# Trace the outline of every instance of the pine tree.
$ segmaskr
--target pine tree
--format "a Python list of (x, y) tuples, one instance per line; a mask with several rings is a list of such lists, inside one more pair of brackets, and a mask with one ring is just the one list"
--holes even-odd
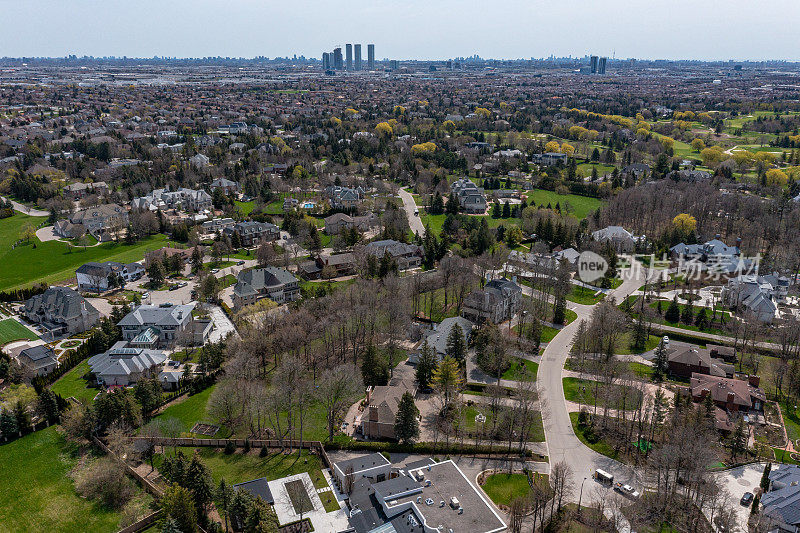
[(502, 218), (510, 218), (511, 214), (510, 207), (510, 205), (508, 201), (506, 201), (503, 206), (502, 211)]
[(632, 343), (632, 347), (635, 352), (641, 352), (645, 349), (648, 337), (647, 332), (647, 328), (645, 327), (643, 318), (641, 316), (636, 320), (633, 335)]
[(363, 380), (365, 385), (372, 386), (385, 385), (388, 380), (388, 366), (378, 352), (376, 347), (372, 344), (369, 344), (364, 354), (361, 368)]
[(167, 488), (164, 492), (160, 501), (167, 519), (172, 519), (177, 526), (177, 530), (183, 532), (192, 532), (197, 530), (197, 511), (192, 498), (191, 492), (187, 489), (177, 484), (173, 483), (173, 485)]
[(212, 478), (209, 470), (200, 460), (199, 455), (195, 454), (192, 459), (187, 470), (186, 477), (186, 485), (192, 492), (197, 510), (199, 515), (203, 514), (208, 504), (212, 501), (214, 492), (212, 482)]
[(502, 214), (502, 210), (500, 205), (498, 201), (493, 204), (492, 213), (491, 217), (497, 219), (501, 218)]
[(462, 366), (465, 364), (467, 348), (464, 333), (460, 325), (454, 324), (449, 332), (446, 343), (446, 355), (457, 361)]
[(701, 307), (698, 311), (695, 318), (694, 323), (700, 330), (706, 329), (709, 321), (707, 312), (707, 308)]
[(668, 362), (666, 346), (662, 340), (656, 349), (655, 354), (654, 362), (653, 381), (658, 382), (662, 381), (668, 370)]
[(0, 434), (7, 438), (17, 435), (19, 430), (18, 428), (16, 419), (10, 411), (5, 408), (0, 414)]
[(414, 402), (413, 397), (409, 391), (405, 391), (399, 403), (394, 427), (395, 433), (395, 437), (402, 443), (411, 443), (414, 439), (418, 438), (420, 433), (418, 417), (419, 411)]
[(740, 418), (737, 423), (731, 435), (730, 440), (731, 455), (734, 460), (740, 455), (744, 453), (747, 449), (747, 440), (748, 436), (745, 429), (744, 423), (742, 418)]
[(694, 310), (691, 301), (688, 301), (685, 305), (682, 312), (681, 317), (681, 321), (687, 325), (691, 325), (694, 320)]
[(419, 359), (416, 369), (416, 379), (420, 388), (424, 390), (430, 387), (432, 380), (433, 372), (437, 365), (437, 358), (427, 341), (425, 338), (420, 350)]
[(680, 319), (680, 311), (679, 307), (677, 303), (677, 297), (674, 297), (672, 301), (666, 311), (664, 317), (667, 322), (673, 323), (677, 323)]
[(764, 469), (760, 483), (760, 487), (765, 491), (767, 491), (769, 487), (769, 477), (771, 470), (771, 463), (767, 463)]
[(167, 517), (163, 524), (161, 529), (161, 533), (182, 533), (180, 528), (176, 520), (171, 517)]

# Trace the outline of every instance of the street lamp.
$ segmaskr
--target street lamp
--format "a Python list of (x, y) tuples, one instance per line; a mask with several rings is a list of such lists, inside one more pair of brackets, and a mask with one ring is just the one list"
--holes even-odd
[(585, 476), (582, 482), (579, 495), (578, 510), (578, 515), (580, 518), (581, 511), (581, 507), (582, 493), (584, 484), (587, 479)]

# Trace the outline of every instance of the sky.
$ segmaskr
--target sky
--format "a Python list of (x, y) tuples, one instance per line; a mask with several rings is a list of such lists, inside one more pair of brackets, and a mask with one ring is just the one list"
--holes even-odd
[(366, 43), (375, 43), (377, 59), (445, 59), (476, 54), (486, 58), (521, 58), (596, 54), (620, 58), (726, 60), (800, 60), (800, 2), (793, 0), (507, 0), (502, 2), (466, 0), (383, 0), (341, 1), (303, 0), (284, 1), (266, 0), (0, 0), (0, 57), (85, 55), (143, 57), (163, 56), (178, 57), (230, 56), (237, 57), (304, 55), (319, 58), (323, 52), (348, 43), (364, 43), (362, 55), (366, 59)]

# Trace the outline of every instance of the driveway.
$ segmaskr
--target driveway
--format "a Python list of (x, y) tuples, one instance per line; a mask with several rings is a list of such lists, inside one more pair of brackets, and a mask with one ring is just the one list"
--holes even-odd
[(218, 342), (223, 339), (228, 335), (236, 332), (234, 325), (220, 307), (215, 305), (207, 305), (206, 308), (213, 321), (214, 327), (209, 336), (209, 342), (214, 343)]
[[(38, 209), (29, 207), (12, 200), (10, 200), (14, 209), (22, 213), (32, 216), (41, 217), (45, 217), (50, 215), (49, 211), (45, 211)], [(9, 201), (7, 198), (0, 197), (4, 200)]]
[[(728, 503), (727, 507), (735, 510), (740, 531), (746, 532), (748, 529), (748, 521), (750, 514), (750, 507), (741, 505), (740, 500), (742, 496), (745, 492), (755, 493), (755, 489), (759, 487), (765, 464), (766, 463), (755, 463), (712, 474), (720, 481), (723, 488), (727, 491)], [(710, 509), (704, 509), (704, 513), (710, 517)]]
[(58, 240), (58, 237), (54, 233), (54, 226), (46, 226), (41, 228), (36, 231), (36, 236), (40, 241), (45, 242), (49, 241)]
[(417, 233), (421, 236), (424, 236), (425, 229), (420, 216), (414, 215), (418, 208), (411, 193), (410, 193), (404, 189), (399, 189), (399, 195), (403, 202), (403, 206), (412, 232)]

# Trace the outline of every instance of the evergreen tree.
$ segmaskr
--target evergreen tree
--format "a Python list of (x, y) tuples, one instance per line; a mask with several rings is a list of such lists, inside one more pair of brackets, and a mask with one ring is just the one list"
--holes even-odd
[(747, 450), (747, 440), (748, 436), (744, 424), (743, 419), (740, 417), (730, 437), (730, 446), (732, 458), (735, 459)]
[(672, 301), (666, 311), (664, 317), (667, 322), (673, 323), (677, 323), (680, 319), (680, 310), (677, 301), (677, 297), (674, 297)]
[(203, 259), (199, 246), (195, 246), (193, 250), (191, 258), (192, 272), (197, 273), (202, 269)]
[(694, 324), (701, 330), (703, 330), (707, 328), (709, 321), (706, 307), (701, 307), (698, 311), (696, 315), (694, 320)]
[(502, 218), (510, 218), (511, 214), (510, 208), (510, 204), (507, 200), (503, 205), (502, 212)]
[(165, 490), (160, 501), (166, 517), (173, 520), (177, 526), (178, 530), (184, 533), (188, 533), (197, 531), (197, 511), (191, 494), (189, 490), (175, 483)]
[(454, 324), (448, 335), (446, 343), (446, 355), (459, 363), (459, 365), (464, 366), (466, 358), (467, 347), (464, 333), (460, 325)]
[(451, 192), (448, 198), (448, 202), (445, 206), (446, 214), (457, 214), (459, 211), (459, 203), (457, 198), (455, 194)]
[(681, 321), (687, 325), (691, 325), (694, 320), (694, 310), (691, 301), (687, 301), (682, 311), (681, 317)]
[(361, 370), (364, 384), (368, 386), (373, 386), (384, 385), (388, 382), (389, 370), (388, 365), (378, 352), (377, 348), (373, 344), (369, 344), (367, 347), (363, 357)]
[(635, 323), (632, 341), (632, 347), (635, 352), (641, 352), (645, 349), (648, 338), (647, 329), (645, 326), (643, 317), (639, 316)]
[(161, 533), (182, 533), (182, 532), (176, 520), (171, 517), (167, 517), (164, 522), (161, 528)]
[(198, 454), (195, 453), (187, 470), (186, 477), (186, 485), (192, 492), (198, 515), (202, 516), (205, 512), (206, 508), (212, 501), (214, 493), (211, 474), (207, 467), (201, 461)]
[(56, 396), (49, 388), (44, 388), (39, 395), (37, 403), (37, 409), (44, 417), (48, 422), (53, 422), (57, 421), (60, 413)]
[(760, 483), (760, 487), (766, 492), (769, 487), (769, 477), (771, 470), (771, 463), (767, 463), (765, 466)]
[(402, 443), (409, 444), (420, 435), (418, 416), (419, 411), (414, 402), (413, 397), (409, 391), (405, 391), (399, 403), (394, 427), (395, 433), (395, 437)]
[(433, 373), (437, 365), (437, 357), (425, 338), (420, 349), (419, 360), (416, 369), (416, 379), (420, 388), (424, 390), (430, 387), (432, 381)]
[(16, 419), (10, 410), (4, 409), (0, 414), (0, 434), (7, 438), (17, 435), (19, 431)]
[(662, 381), (668, 371), (668, 360), (666, 346), (662, 339), (655, 351), (653, 377), (653, 381), (658, 382)]
[(500, 205), (498, 201), (493, 204), (492, 213), (492, 218), (497, 219), (501, 218), (502, 214), (502, 210)]

